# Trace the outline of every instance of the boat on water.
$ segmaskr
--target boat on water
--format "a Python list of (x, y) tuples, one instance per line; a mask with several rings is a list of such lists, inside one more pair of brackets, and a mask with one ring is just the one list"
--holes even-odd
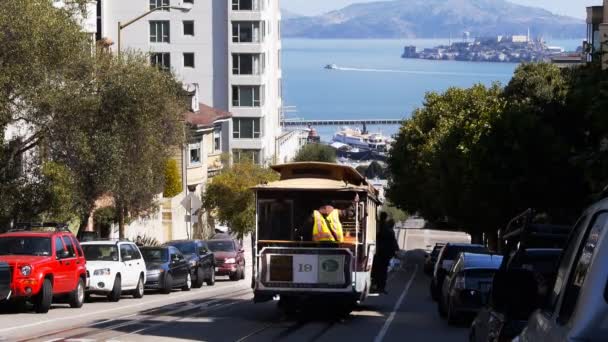
[(333, 142), (344, 144), (362, 151), (370, 151), (382, 155), (386, 155), (390, 147), (390, 139), (380, 133), (368, 133), (364, 124), (363, 130), (344, 127), (333, 136)]
[(332, 70), (337, 70), (338, 68), (339, 67), (335, 64), (329, 64), (325, 66), (325, 69)]

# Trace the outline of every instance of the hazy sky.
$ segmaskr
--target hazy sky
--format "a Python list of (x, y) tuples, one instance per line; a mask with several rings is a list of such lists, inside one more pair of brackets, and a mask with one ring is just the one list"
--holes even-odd
[[(512, 2), (527, 5), (545, 8), (555, 13), (582, 18), (586, 16), (585, 6), (601, 5), (603, 0), (509, 0)], [(379, 1), (377, 0), (282, 0), (282, 7), (289, 10), (300, 14), (311, 15), (323, 13), (346, 6), (353, 3)]]

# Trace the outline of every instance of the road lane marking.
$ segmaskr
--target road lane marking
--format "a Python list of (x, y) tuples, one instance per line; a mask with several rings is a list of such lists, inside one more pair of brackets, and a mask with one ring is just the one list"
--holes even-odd
[(374, 340), (374, 342), (382, 342), (391, 324), (395, 317), (397, 312), (401, 306), (417, 274), (418, 265), (415, 265), (413, 273), (400, 296), (387, 320), (385, 322), (382, 328)]
[(81, 314), (76, 315), (74, 316), (62, 317), (35, 322), (23, 325), (0, 329), (0, 334), (19, 329), (27, 328), (69, 320), (80, 319), (85, 317), (94, 316), (115, 311), (124, 310), (145, 306), (165, 301), (178, 299), (189, 296), (213, 293), (224, 290), (227, 290), (238, 287), (243, 286), (242, 282), (237, 284), (224, 286), (202, 291), (181, 293), (174, 296), (161, 298), (150, 301), (124, 306), (119, 306), (108, 309)]

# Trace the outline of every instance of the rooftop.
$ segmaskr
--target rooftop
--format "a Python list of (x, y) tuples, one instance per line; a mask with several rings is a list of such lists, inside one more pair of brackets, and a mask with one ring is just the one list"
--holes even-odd
[(219, 121), (228, 119), (232, 117), (231, 113), (214, 108), (201, 103), (199, 106), (199, 110), (195, 112), (190, 111), (185, 114), (185, 119), (189, 124), (203, 128), (212, 127), (215, 123)]

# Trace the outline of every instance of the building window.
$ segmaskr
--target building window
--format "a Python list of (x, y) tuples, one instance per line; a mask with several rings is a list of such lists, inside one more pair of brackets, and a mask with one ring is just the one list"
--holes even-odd
[(184, 67), (193, 68), (195, 67), (195, 57), (194, 53), (184, 53), (183, 56), (183, 63)]
[(261, 137), (261, 133), (260, 126), (261, 121), (260, 118), (233, 118), (233, 138), (238, 139), (256, 139)]
[(259, 43), (263, 41), (264, 29), (264, 24), (259, 22), (233, 22), (232, 27), (232, 39), (234, 43)]
[(221, 126), (216, 126), (214, 129), (213, 135), (214, 141), (214, 151), (217, 152), (221, 152), (222, 150), (222, 137), (221, 139), (222, 134), (222, 130)]
[(161, 10), (165, 11), (169, 11), (168, 5), (169, 7), (170, 5), (170, 0), (150, 0), (149, 2), (151, 11), (152, 10), (155, 9), (159, 7), (168, 7)]
[(189, 165), (192, 166), (197, 166), (201, 164), (201, 148), (200, 144), (190, 144), (189, 147)]
[(170, 70), (171, 66), (170, 57), (170, 53), (152, 53), (151, 56), (151, 64), (165, 70)]
[(232, 90), (232, 94), (233, 106), (238, 107), (259, 107), (262, 105), (261, 96), (261, 86), (233, 86)]
[(170, 26), (169, 21), (150, 21), (150, 42), (157, 43), (170, 43)]
[(278, 98), (280, 99), (282, 98), (283, 88), (282, 78), (279, 78), (278, 81)]
[(183, 21), (183, 34), (186, 36), (193, 36), (195, 35), (194, 26), (194, 21)]
[(242, 149), (244, 150), (233, 150), (233, 153), (234, 161), (238, 163), (239, 162), (252, 162), (256, 164), (260, 164), (260, 150), (248, 150)]
[(233, 54), (232, 59), (232, 67), (234, 75), (260, 75), (264, 73), (265, 55), (263, 54)]
[(260, 10), (260, 0), (232, 0), (232, 10), (237, 11), (247, 11)]

